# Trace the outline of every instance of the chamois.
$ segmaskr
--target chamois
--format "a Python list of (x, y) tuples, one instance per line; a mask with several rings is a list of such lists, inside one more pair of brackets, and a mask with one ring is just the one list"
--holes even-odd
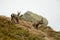
[(33, 25), (37, 30), (39, 25), (39, 24), (43, 24), (43, 16), (42, 19), (39, 21), (33, 23)]
[(11, 16), (11, 21), (15, 20), (13, 21), (15, 22), (16, 21), (18, 24), (19, 22), (19, 18), (18, 18), (21, 12), (18, 12), (17, 16), (15, 13), (12, 13)]

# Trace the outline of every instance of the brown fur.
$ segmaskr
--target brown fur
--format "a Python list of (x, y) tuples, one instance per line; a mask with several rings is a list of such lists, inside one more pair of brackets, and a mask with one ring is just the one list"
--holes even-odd
[(15, 23), (19, 23), (19, 18), (18, 18), (21, 12), (19, 14), (19, 11), (17, 15), (13, 13), (11, 15), (11, 21), (15, 20), (14, 21)]

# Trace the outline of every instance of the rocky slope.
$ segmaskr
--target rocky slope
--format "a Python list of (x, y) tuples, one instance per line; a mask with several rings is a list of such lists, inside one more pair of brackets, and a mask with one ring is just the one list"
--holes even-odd
[(60, 40), (60, 32), (57, 32), (53, 30), (53, 29), (48, 26), (45, 27), (41, 25), (40, 24), (38, 30), (32, 26), (33, 23), (27, 20), (27, 21), (22, 19), (20, 15), (20, 20), (19, 24), (14, 24), (16, 23), (11, 22), (10, 18), (4, 16), (0, 16), (0, 40)]

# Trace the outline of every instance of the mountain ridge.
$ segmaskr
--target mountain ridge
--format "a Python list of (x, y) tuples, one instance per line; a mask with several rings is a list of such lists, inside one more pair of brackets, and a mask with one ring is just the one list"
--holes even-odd
[(45, 26), (39, 25), (38, 30), (35, 28), (33, 27), (35, 26), (32, 26), (33, 23), (29, 21), (26, 21), (22, 19), (19, 20), (19, 24), (18, 24), (11, 22), (11, 18), (3, 16), (0, 16), (0, 40), (60, 40), (60, 32), (58, 32), (54, 31), (50, 26), (43, 27)]

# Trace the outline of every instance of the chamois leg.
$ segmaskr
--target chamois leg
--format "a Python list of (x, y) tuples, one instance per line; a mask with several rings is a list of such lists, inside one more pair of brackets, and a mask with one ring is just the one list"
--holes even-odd
[(17, 18), (16, 17), (16, 22), (19, 23), (19, 19)]

